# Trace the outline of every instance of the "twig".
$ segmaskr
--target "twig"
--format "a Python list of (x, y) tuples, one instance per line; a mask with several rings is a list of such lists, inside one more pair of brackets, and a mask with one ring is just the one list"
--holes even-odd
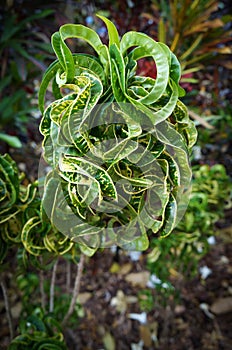
[(67, 260), (66, 263), (66, 289), (68, 293), (70, 292), (71, 284), (71, 264), (69, 260)]
[(8, 322), (10, 333), (10, 339), (12, 340), (14, 338), (14, 334), (13, 325), (12, 316), (10, 308), (9, 301), (7, 293), (7, 289), (5, 284), (4, 281), (1, 281), (1, 286), (3, 294), (4, 301), (6, 312), (6, 314)]
[(194, 112), (190, 110), (189, 109), (189, 113), (190, 117), (191, 117), (197, 121), (200, 123), (198, 124), (200, 124), (208, 129), (215, 129), (213, 128), (215, 127), (210, 124), (205, 120), (197, 114)]
[(169, 305), (167, 305), (164, 311), (164, 326), (160, 336), (160, 344), (161, 344), (166, 347), (168, 346), (168, 342), (169, 336), (168, 338), (170, 323), (171, 325), (174, 317), (174, 313), (171, 306)]
[(54, 308), (54, 295), (55, 285), (56, 275), (58, 263), (58, 257), (54, 264), (52, 272), (52, 275), (50, 289), (50, 297), (49, 308), (49, 312), (53, 312)]
[(39, 275), (39, 284), (40, 288), (41, 302), (42, 309), (45, 310), (46, 306), (46, 298), (44, 288), (44, 271), (42, 270), (40, 270)]
[(79, 263), (77, 267), (77, 271), (74, 288), (73, 291), (72, 297), (69, 308), (66, 314), (62, 323), (62, 326), (64, 326), (67, 322), (72, 313), (73, 313), (80, 288), (80, 283), (84, 266), (84, 258), (85, 258), (84, 254), (81, 254)]

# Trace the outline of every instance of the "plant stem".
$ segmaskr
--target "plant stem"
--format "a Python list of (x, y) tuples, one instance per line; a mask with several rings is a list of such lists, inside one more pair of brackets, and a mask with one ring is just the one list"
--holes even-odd
[(12, 316), (10, 308), (9, 301), (7, 293), (7, 289), (5, 284), (4, 281), (1, 281), (1, 286), (3, 294), (4, 301), (6, 312), (6, 314), (9, 326), (10, 334), (10, 339), (12, 340), (14, 338), (14, 334), (13, 325)]
[(49, 312), (53, 312), (54, 308), (54, 295), (55, 285), (56, 275), (58, 263), (58, 257), (57, 260), (55, 262), (53, 266), (51, 282), (50, 289), (50, 297), (49, 308)]
[(68, 294), (70, 292), (71, 284), (71, 264), (69, 260), (67, 260), (66, 263), (66, 288)]
[(72, 297), (69, 308), (66, 314), (62, 323), (62, 326), (65, 326), (69, 318), (73, 312), (75, 307), (77, 298), (79, 293), (80, 287), (80, 283), (84, 266), (84, 258), (85, 258), (84, 254), (81, 254), (79, 263), (77, 267), (77, 272), (74, 287)]
[(46, 298), (44, 288), (44, 271), (42, 270), (40, 270), (39, 275), (39, 283), (40, 287), (41, 301), (41, 305), (43, 310), (45, 310), (46, 306)]

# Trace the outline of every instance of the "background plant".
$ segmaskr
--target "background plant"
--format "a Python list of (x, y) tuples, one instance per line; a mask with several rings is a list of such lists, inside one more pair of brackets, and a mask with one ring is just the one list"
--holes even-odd
[(171, 282), (172, 278), (179, 274), (187, 278), (191, 278), (197, 274), (200, 260), (209, 251), (209, 238), (218, 234), (215, 225), (224, 215), (224, 211), (232, 207), (232, 185), (231, 180), (226, 171), (224, 166), (220, 164), (216, 164), (212, 166), (206, 165), (198, 165), (193, 168), (193, 173), (192, 190), (188, 208), (183, 218), (174, 231), (165, 241), (159, 238), (153, 239), (151, 245), (155, 245), (153, 249), (148, 255), (148, 264), (149, 268), (160, 280), (160, 284), (166, 282)]
[[(2, 276), (1, 277), (1, 285), (5, 295), (5, 303), (8, 305), (6, 288), (4, 278), (4, 270), (8, 270), (8, 260), (12, 253), (16, 256), (16, 261), (17, 265), (15, 275), (18, 283), (18, 287), (22, 293), (22, 313), (19, 324), (19, 332), (23, 333), (15, 338), (11, 346), (12, 349), (25, 347), (30, 348), (42, 345), (51, 346), (52, 342), (50, 338), (54, 338), (54, 345), (57, 349), (64, 348), (62, 337), (55, 334), (49, 324), (56, 326), (66, 317), (66, 322), (73, 312), (78, 309), (76, 303), (77, 296), (75, 290), (70, 297), (70, 290), (67, 290), (66, 298), (62, 303), (58, 304), (59, 308), (54, 311), (55, 282), (56, 278), (58, 259), (62, 255), (69, 266), (70, 261), (77, 266), (79, 254), (78, 246), (62, 235), (47, 222), (42, 218), (41, 205), (41, 200), (39, 194), (37, 180), (34, 184), (23, 183), (25, 175), (19, 173), (16, 164), (8, 154), (0, 156), (0, 191), (1, 195), (0, 202), (0, 256)], [(7, 312), (12, 339), (14, 335), (14, 331), (9, 308)], [(45, 274), (48, 275), (50, 270), (52, 273), (52, 280), (45, 292), (46, 285)], [(53, 313), (55, 312), (59, 316), (57, 321), (53, 320)], [(31, 319), (33, 321), (30, 326), (27, 326), (27, 320), (30, 324)], [(79, 281), (80, 276), (77, 274), (76, 280)], [(31, 332), (31, 328), (35, 327), (33, 334)], [(47, 301), (46, 294), (50, 295)], [(30, 300), (33, 293), (34, 299)], [(69, 287), (71, 290), (71, 283)]]
[(49, 39), (45, 33), (42, 33), (40, 22), (52, 14), (52, 10), (33, 10), (28, 13), (24, 10), (24, 5), (20, 8), (16, 6), (12, 6), (5, 4), (5, 6), (1, 6), (1, 20), (0, 31), (1, 35), (0, 44), (1, 63), (0, 74), (1, 78), (0, 89), (0, 96), (1, 100), (0, 105), (1, 112), (0, 119), (0, 131), (2, 130), (0, 137), (1, 141), (8, 143), (12, 147), (21, 147), (20, 139), (24, 141), (27, 136), (28, 121), (36, 111), (33, 100), (36, 96), (36, 85), (35, 81), (41, 73), (46, 67), (51, 58), (51, 52)]
[(230, 14), (224, 11), (225, 4), (219, 1), (203, 0), (197, 0), (193, 2), (186, 0), (172, 1), (164, 2), (153, 1), (152, 7), (156, 15), (153, 17), (146, 14), (147, 18), (154, 21), (157, 25), (157, 33), (159, 40), (167, 43), (180, 59), (181, 65), (183, 70), (183, 74), (186, 74), (198, 71), (204, 67), (204, 63), (207, 59), (207, 65), (215, 59), (222, 65), (226, 65), (229, 69), (229, 63), (228, 58), (231, 53), (231, 30), (230, 26), (231, 18)]
[(19, 327), (21, 335), (17, 336), (11, 343), (8, 350), (21, 350), (41, 349), (45, 348), (47, 349), (62, 350), (66, 350), (67, 348), (64, 342), (64, 338), (62, 332), (60, 324), (50, 315), (44, 315), (43, 311), (37, 308), (33, 312), (27, 319), (21, 322)]

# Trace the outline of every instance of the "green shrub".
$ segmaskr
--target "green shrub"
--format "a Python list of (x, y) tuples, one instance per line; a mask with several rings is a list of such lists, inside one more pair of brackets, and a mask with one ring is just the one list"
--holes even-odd
[(216, 164), (211, 167), (207, 165), (195, 166), (193, 170), (192, 190), (188, 208), (183, 218), (174, 230), (172, 234), (165, 241), (161, 238), (152, 239), (151, 246), (155, 246), (148, 256), (148, 264), (149, 268), (160, 280), (165, 281), (169, 280), (170, 276), (175, 272), (181, 274), (187, 279), (196, 275), (199, 261), (209, 250), (209, 245), (208, 238), (217, 235), (215, 225), (224, 215), (224, 211), (232, 206), (232, 183), (230, 178), (227, 174), (224, 166), (220, 164)]
[[(90, 256), (99, 248), (115, 244), (128, 249), (146, 250), (149, 245), (147, 231), (165, 236), (170, 233), (181, 215), (178, 204), (191, 178), (191, 172), (188, 162), (188, 154), (196, 138), (196, 132), (193, 122), (189, 119), (186, 107), (179, 99), (184, 93), (179, 84), (181, 72), (178, 60), (165, 44), (156, 42), (143, 33), (129, 32), (120, 39), (115, 26), (106, 17), (98, 16), (107, 24), (109, 39), (109, 46), (104, 46), (96, 32), (82, 25), (65, 24), (52, 37), (52, 45), (58, 59), (45, 71), (39, 94), (40, 107), (43, 114), (40, 129), (44, 137), (43, 145), (45, 158), (52, 169), (46, 177), (42, 202), (43, 208), (54, 226), (79, 244), (82, 251)], [(157, 74), (156, 78), (136, 76), (137, 61), (144, 57), (152, 57)], [(82, 39), (92, 46), (96, 55), (72, 53), (64, 41), (72, 38)], [(55, 100), (44, 110), (44, 100), (47, 88), (51, 80)]]

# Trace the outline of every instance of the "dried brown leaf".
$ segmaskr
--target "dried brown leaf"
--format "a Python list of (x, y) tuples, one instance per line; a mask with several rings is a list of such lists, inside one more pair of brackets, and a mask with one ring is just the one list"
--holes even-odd
[(210, 29), (213, 29), (223, 27), (224, 24), (222, 20), (218, 19), (215, 19), (211, 21), (206, 21), (193, 26), (191, 29), (184, 31), (184, 36), (187, 36), (193, 34), (197, 32), (206, 32)]
[(140, 325), (139, 329), (140, 331), (140, 337), (143, 341), (145, 346), (148, 347), (150, 347), (152, 344), (151, 332), (150, 327), (149, 325)]
[(82, 292), (84, 293), (79, 293), (78, 295), (78, 299), (80, 303), (80, 304), (84, 304), (91, 298), (92, 294), (93, 293), (87, 292)]
[(232, 297), (226, 297), (224, 298), (220, 298), (215, 301), (211, 306), (210, 308), (211, 312), (217, 315), (219, 315), (227, 313), (232, 312)]
[(147, 271), (144, 271), (136, 273), (131, 273), (126, 276), (125, 280), (133, 285), (138, 286), (144, 288), (145, 288), (149, 279), (150, 273)]

